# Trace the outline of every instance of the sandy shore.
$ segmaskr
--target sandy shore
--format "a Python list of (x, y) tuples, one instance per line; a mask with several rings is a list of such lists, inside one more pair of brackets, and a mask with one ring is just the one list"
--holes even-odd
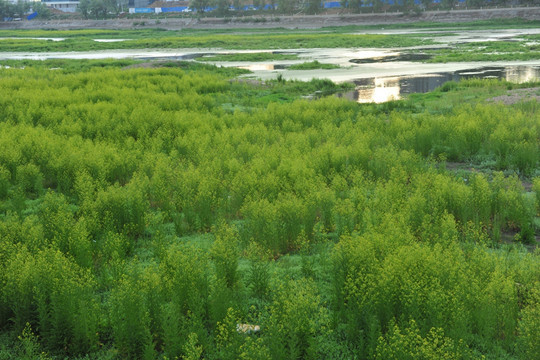
[[(518, 8), (470, 10), (434, 11), (425, 12), (418, 15), (405, 15), (401, 13), (369, 14), (344, 14), (279, 16), (279, 21), (272, 21), (273, 16), (267, 16), (267, 22), (260, 22), (261, 16), (246, 18), (231, 18), (226, 21), (222, 18), (204, 18), (200, 19), (190, 18), (131, 19), (87, 20), (37, 20), (14, 22), (0, 22), (0, 29), (86, 29), (90, 28), (103, 29), (159, 28), (178, 30), (186, 28), (199, 29), (261, 28), (268, 28), (281, 27), (291, 29), (298, 28), (302, 29), (317, 28), (328, 26), (390, 24), (425, 21), (448, 22), (461, 22), (505, 18), (520, 18), (530, 20), (540, 20), (540, 7), (522, 7)], [(248, 19), (258, 18), (259, 22), (249, 22)]]

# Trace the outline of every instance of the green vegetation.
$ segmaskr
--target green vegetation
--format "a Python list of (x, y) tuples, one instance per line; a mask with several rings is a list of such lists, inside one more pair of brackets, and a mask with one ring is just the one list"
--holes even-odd
[[(127, 40), (119, 42), (95, 42), (93, 34), (99, 34), (102, 39), (105, 34), (123, 34), (122, 32), (92, 31), (81, 30), (62, 41), (58, 41), (23, 38), (22, 34), (46, 33), (48, 37), (60, 36), (66, 32), (41, 31), (17, 32), (19, 38), (0, 39), (0, 51), (36, 52), (59, 51), (82, 51), (116, 49), (178, 48), (213, 48), (236, 49), (276, 49), (361, 47), (404, 47), (431, 44), (432, 40), (427, 40), (415, 35), (363, 35), (315, 33), (288, 34), (274, 33), (255, 33), (248, 36), (244, 34), (220, 34), (213, 32), (187, 32), (153, 31), (144, 33), (133, 40), (126, 37), (131, 33), (127, 30), (125, 35)], [(6, 30), (7, 35), (12, 32)], [(1, 37), (4, 32), (0, 32)]]
[(510, 19), (505, 18), (501, 19), (482, 20), (465, 22), (437, 22), (429, 21), (407, 22), (391, 24), (377, 25), (353, 25), (333, 27), (329, 27), (323, 28), (332, 31), (352, 32), (354, 31), (366, 29), (436, 29), (442, 31), (446, 29), (450, 29), (467, 30), (474, 29), (478, 30), (487, 29), (524, 28), (538, 28), (540, 25), (540, 21), (536, 20), (528, 20), (520, 18), (516, 18)]
[(61, 59), (48, 59), (43, 61), (27, 60), (0, 60), (0, 66), (12, 67), (21, 69), (26, 67), (39, 68), (43, 70), (62, 70), (63, 73), (72, 72), (78, 72), (84, 70), (88, 70), (92, 68), (112, 68), (117, 67), (121, 68), (138, 64), (143, 61), (128, 59), (114, 60), (110, 59), (96, 60), (89, 60), (83, 59), (79, 60)]
[(246, 53), (228, 54), (224, 54), (210, 55), (197, 58), (195, 59), (201, 61), (230, 61), (232, 62), (249, 61), (255, 62), (262, 61), (291, 60), (295, 60), (299, 57), (295, 54), (288, 54), (268, 52), (259, 52), (257, 53)]
[(299, 64), (295, 64), (288, 67), (291, 70), (305, 70), (324, 69), (336, 69), (341, 67), (339, 65), (331, 64), (320, 63), (316, 60), (311, 62), (306, 62)]
[(37, 2), (31, 5), (29, 2), (23, 1), (12, 2), (7, 0), (0, 0), (0, 21), (4, 21), (5, 18), (9, 19), (18, 18), (24, 17), (24, 14), (28, 14), (30, 10), (37, 13), (37, 17), (42, 18), (48, 18), (51, 16), (51, 12), (49, 8), (44, 4)]
[[(531, 60), (540, 59), (540, 45), (520, 40), (522, 41), (494, 41), (459, 44), (453, 48), (433, 50), (426, 52), (435, 55), (427, 62), (434, 62), (438, 63), (451, 62), (484, 61), (522, 60)], [(536, 41), (539, 37), (534, 38), (528, 37), (528, 40)]]
[[(537, 101), (507, 106), (485, 102), (485, 98), (504, 93), (511, 84), (495, 81), (450, 82), (437, 91), (386, 104), (358, 104), (334, 97), (311, 100), (297, 99), (316, 90), (336, 91), (340, 87), (324, 79), (308, 83), (230, 79), (238, 70), (193, 63), (163, 63), (157, 68), (125, 68), (118, 62), (83, 61), (48, 71), (49, 63), (31, 63), (0, 70), (0, 246), (0, 358), (8, 358), (201, 359), (476, 359), (480, 358), (531, 359), (538, 351), (540, 299), (540, 266), (537, 247), (539, 198), (540, 118)], [(446, 160), (488, 165), (492, 173), (446, 170)], [(259, 334), (238, 333), (237, 324), (260, 325)], [(532, 180), (532, 192), (524, 191), (522, 179)], [(515, 242), (502, 242), (509, 233)]]

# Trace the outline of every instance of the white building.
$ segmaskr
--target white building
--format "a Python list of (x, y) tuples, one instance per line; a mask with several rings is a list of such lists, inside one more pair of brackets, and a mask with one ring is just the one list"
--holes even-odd
[(79, 0), (42, 0), (40, 1), (49, 7), (66, 12), (68, 12), (73, 13), (77, 11), (79, 4)]

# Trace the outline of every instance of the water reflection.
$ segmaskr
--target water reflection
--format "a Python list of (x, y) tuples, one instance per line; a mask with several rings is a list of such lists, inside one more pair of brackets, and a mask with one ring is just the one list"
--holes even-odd
[(349, 60), (349, 62), (357, 64), (363, 64), (380, 63), (386, 62), (409, 61), (417, 61), (428, 60), (433, 56), (429, 54), (419, 53), (400, 53), (398, 54), (380, 56), (368, 58), (354, 59)]
[(240, 66), (239, 67), (240, 69), (244, 69), (252, 71), (270, 70), (274, 70), (274, 67), (276, 67), (272, 64), (250, 64), (252, 65)]
[(93, 41), (97, 42), (106, 43), (121, 42), (129, 40), (127, 39), (93, 39)]
[(281, 64), (267, 64), (255, 63), (253, 64), (238, 66), (238, 68), (253, 71), (270, 70), (281, 70), (286, 68), (288, 66)]
[(44, 37), (0, 37), (0, 40), (27, 40), (25, 39), (40, 40), (57, 42), (67, 40), (64, 38)]
[(371, 102), (378, 103), (401, 99), (404, 94), (415, 93), (423, 93), (431, 91), (448, 81), (458, 81), (462, 79), (477, 78), (487, 78), (502, 79), (516, 83), (521, 83), (540, 80), (540, 66), (509, 66), (507, 67), (487, 67), (444, 73), (421, 75), (416, 76), (388, 77), (361, 79), (354, 81), (356, 88), (354, 91), (338, 95), (361, 103), (367, 103)]
[[(400, 99), (400, 77), (390, 77), (386, 78), (365, 79), (367, 84), (357, 85), (357, 92), (358, 96), (355, 100), (359, 102), (373, 102), (378, 103)], [(373, 85), (368, 84), (370, 80), (373, 81)]]

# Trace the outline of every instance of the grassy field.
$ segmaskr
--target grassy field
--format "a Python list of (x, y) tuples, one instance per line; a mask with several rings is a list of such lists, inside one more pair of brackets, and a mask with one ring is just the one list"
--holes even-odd
[(535, 42), (540, 38), (536, 36), (528, 36), (525, 38), (521, 38), (520, 41), (500, 41), (478, 42), (463, 44), (459, 44), (452, 48), (448, 49), (442, 49), (427, 51), (428, 54), (434, 55), (428, 62), (438, 63), (455, 62), (484, 61), (518, 61), (535, 60), (540, 59), (540, 45)]
[(288, 67), (288, 69), (293, 70), (305, 70), (326, 69), (336, 69), (341, 67), (338, 65), (321, 63), (316, 60), (311, 62), (306, 62), (299, 64), (295, 64)]
[[(324, 359), (532, 359), (538, 352), (540, 273), (538, 246), (540, 201), (540, 114), (537, 101), (525, 101), (509, 106), (486, 101), (513, 88), (539, 85), (474, 80), (447, 83), (436, 91), (382, 104), (359, 104), (330, 95), (349, 87), (322, 80), (307, 82), (276, 80), (265, 82), (235, 78), (245, 71), (191, 62), (142, 64), (137, 61), (50, 60), (45, 62), (19, 61), (1, 62), (12, 68), (0, 68), (0, 176), (0, 358), (85, 359)], [(258, 334), (244, 334), (238, 324), (259, 325)], [(301, 99), (318, 91), (327, 96), (314, 100)], [(482, 171), (462, 171), (456, 164), (474, 167)]]
[[(131, 38), (132, 31), (121, 31), (113, 32), (89, 30), (90, 31), (79, 30), (62, 41), (42, 40), (31, 39), (38, 34), (44, 34), (48, 37), (62, 37), (65, 31), (35, 31), (17, 31), (17, 37), (0, 39), (0, 51), (7, 52), (89, 51), (95, 50), (122, 49), (188, 48), (258, 49), (285, 49), (308, 48), (355, 48), (375, 48), (402, 47), (432, 44), (431, 40), (412, 35), (359, 35), (319, 33), (295, 33), (278, 31), (274, 33), (224, 34), (202, 31), (176, 32), (153, 30), (146, 30), (135, 37)], [(97, 42), (93, 40), (105, 37), (113, 38), (125, 38), (128, 40), (117, 42)], [(12, 31), (0, 32), (0, 37), (11, 35)]]

